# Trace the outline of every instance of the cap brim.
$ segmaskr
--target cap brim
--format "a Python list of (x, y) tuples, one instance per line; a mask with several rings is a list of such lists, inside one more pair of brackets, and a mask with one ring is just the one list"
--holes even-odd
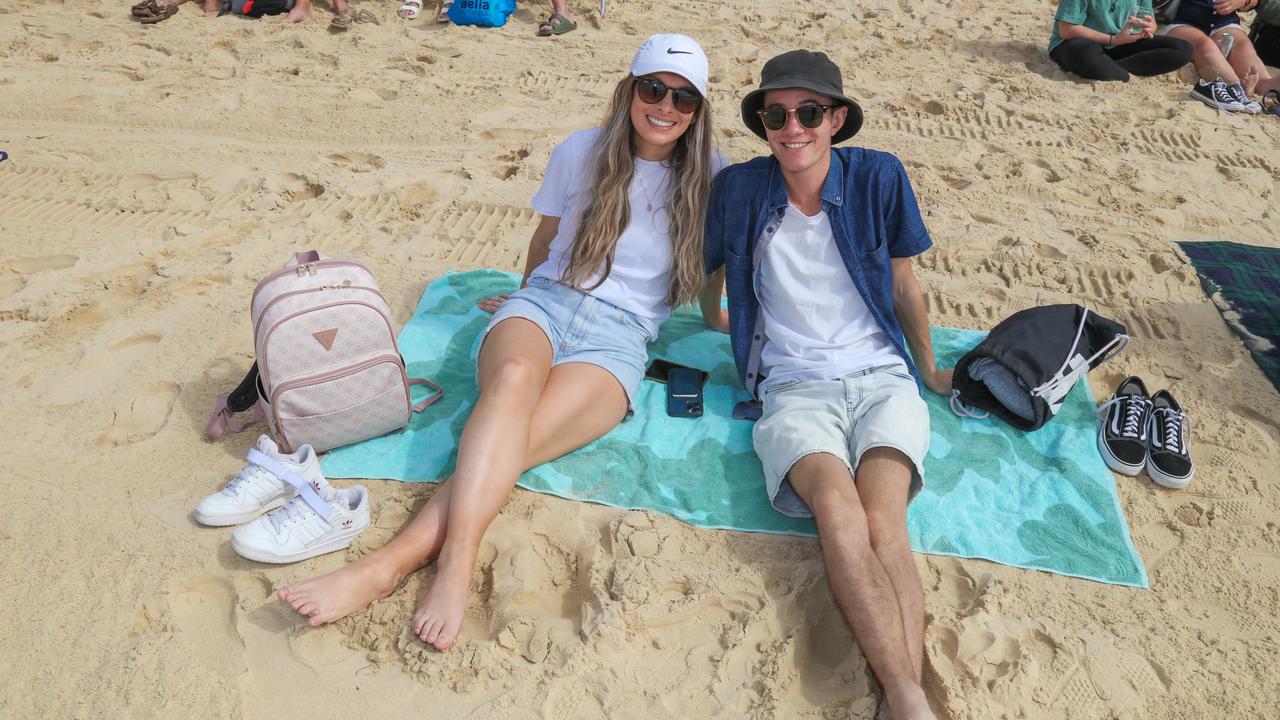
[(757, 113), (763, 106), (764, 94), (771, 90), (790, 89), (796, 88), (809, 90), (827, 97), (847, 108), (846, 120), (838, 132), (833, 135), (832, 144), (842, 143), (858, 133), (863, 123), (863, 114), (859, 105), (851, 99), (803, 78), (788, 79), (784, 78), (757, 89), (745, 96), (741, 104), (741, 116), (744, 123), (754, 134), (767, 141), (766, 131)]

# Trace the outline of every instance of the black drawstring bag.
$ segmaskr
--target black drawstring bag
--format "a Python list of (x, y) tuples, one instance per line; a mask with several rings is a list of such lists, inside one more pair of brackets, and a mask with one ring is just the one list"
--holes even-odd
[(1025, 430), (1035, 430), (1047, 423), (1059, 409), (1076, 381), (1091, 369), (1123, 350), (1129, 340), (1124, 326), (1073, 303), (1032, 308), (1017, 312), (998, 324), (981, 343), (963, 356), (954, 369), (951, 408), (958, 416), (985, 417), (984, 411), (993, 413), (1015, 427)]
[(217, 16), (234, 13), (254, 18), (258, 18), (267, 15), (275, 15), (289, 12), (295, 6), (295, 0), (224, 0)]

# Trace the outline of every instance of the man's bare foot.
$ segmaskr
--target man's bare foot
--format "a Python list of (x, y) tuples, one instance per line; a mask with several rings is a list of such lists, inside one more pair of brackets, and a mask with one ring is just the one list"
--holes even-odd
[(300, 4), (294, 7), (286, 16), (284, 20), (287, 23), (297, 23), (312, 20), (312, 15), (309, 8)]
[(345, 11), (349, 7), (347, 0), (334, 0), (333, 7), (335, 14), (339, 14)]
[(1256, 67), (1251, 67), (1242, 80), (1242, 84), (1246, 94), (1252, 96), (1257, 88), (1260, 80), (1260, 73)]
[(936, 720), (936, 716), (932, 712), (928, 704), (927, 699), (921, 687), (913, 684), (899, 689), (891, 693), (886, 690), (886, 698), (889, 709), (888, 716), (896, 720)]
[(391, 594), (403, 580), (403, 576), (397, 577), (394, 571), (388, 571), (372, 556), (366, 556), (335, 571), (281, 588), (277, 594), (280, 600), (288, 604), (296, 611), (309, 619), (309, 624), (315, 626), (335, 621), (384, 598)]
[(432, 645), (439, 650), (446, 650), (454, 644), (462, 624), (471, 583), (471, 563), (459, 563), (457, 568), (446, 568), (443, 563), (437, 563), (437, 575), (426, 592), (411, 620), (411, 630), (424, 642)]

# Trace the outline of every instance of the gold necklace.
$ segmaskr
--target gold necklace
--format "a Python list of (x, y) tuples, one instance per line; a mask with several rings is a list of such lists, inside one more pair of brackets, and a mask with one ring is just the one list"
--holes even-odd
[(644, 179), (643, 174), (637, 170), (635, 177), (640, 183), (642, 192), (647, 200), (646, 210), (651, 213), (653, 212), (653, 195), (649, 192), (647, 184)]

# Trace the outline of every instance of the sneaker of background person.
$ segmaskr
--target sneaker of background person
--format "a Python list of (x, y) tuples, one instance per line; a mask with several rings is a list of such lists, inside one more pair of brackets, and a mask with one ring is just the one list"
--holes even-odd
[(1227, 85), (1228, 92), (1236, 102), (1243, 108), (1240, 112), (1252, 114), (1256, 114), (1261, 112), (1262, 108), (1260, 104), (1250, 99), (1240, 83)]
[(1140, 473), (1147, 461), (1147, 438), (1152, 401), (1142, 380), (1132, 375), (1120, 383), (1111, 399), (1098, 409), (1104, 420), (1098, 434), (1097, 445), (1104, 462), (1115, 472), (1130, 476)]
[(1190, 457), (1189, 442), (1191, 427), (1190, 418), (1167, 390), (1160, 390), (1151, 397), (1152, 407), (1149, 423), (1146, 463), (1148, 475), (1158, 484), (1171, 489), (1183, 489), (1190, 483), (1194, 473), (1194, 466)]
[(1200, 79), (1190, 93), (1191, 96), (1203, 102), (1211, 107), (1230, 112), (1248, 112), (1247, 107), (1237, 101), (1232, 95), (1227, 85), (1221, 81), (1208, 82)]
[(302, 490), (285, 505), (252, 522), (238, 528), (232, 534), (231, 547), (242, 557), (260, 562), (277, 564), (294, 562), (347, 548), (370, 523), (368, 491), (362, 486), (338, 489), (324, 485)]
[[(199, 503), (195, 510), (195, 519), (201, 524), (211, 526), (227, 526), (241, 524), (282, 505), (297, 492), (295, 488), (274, 472), (253, 461), (253, 450), (250, 459), (233, 479), (222, 490), (207, 497)], [(282, 453), (269, 435), (262, 434), (253, 449), (302, 478), (306, 482), (327, 485), (315, 453), (310, 445), (305, 445), (293, 454)]]

